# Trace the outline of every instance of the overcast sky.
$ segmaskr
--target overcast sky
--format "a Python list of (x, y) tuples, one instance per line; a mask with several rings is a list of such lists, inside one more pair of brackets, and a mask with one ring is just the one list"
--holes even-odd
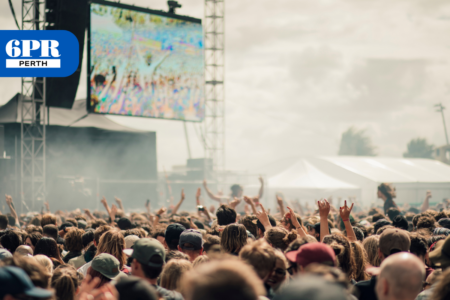
[[(226, 0), (226, 159), (229, 170), (251, 170), (282, 158), (304, 155), (337, 155), (341, 133), (353, 125), (360, 129), (366, 129), (381, 156), (401, 157), (410, 138), (424, 137), (437, 146), (445, 144), (445, 137), (441, 117), (432, 106), (441, 102), (450, 109), (450, 2), (446, 0), (259, 0)], [(158, 165), (169, 170), (173, 164), (183, 164), (188, 156), (182, 122), (123, 117), (110, 118), (127, 126), (157, 131)], [(0, 104), (4, 103), (20, 90), (20, 79), (0, 78)], [(179, 0), (183, 7), (177, 13), (203, 18), (203, 0)], [(0, 1), (0, 29), (15, 29), (15, 24), (6, 1)], [(157, 9), (167, 9), (166, 0), (124, 0), (120, 2)], [(194, 157), (203, 157), (203, 151), (192, 124), (188, 124), (191, 146)], [(77, 96), (82, 99), (86, 93), (85, 68)], [(21, 0), (13, 0), (17, 13), (20, 13)]]

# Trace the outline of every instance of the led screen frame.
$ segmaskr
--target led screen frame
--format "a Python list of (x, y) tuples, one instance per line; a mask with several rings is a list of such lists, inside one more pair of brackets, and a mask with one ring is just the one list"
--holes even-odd
[[(87, 99), (86, 104), (88, 113), (108, 115), (135, 116), (135, 117), (152, 118), (170, 120), (176, 120), (190, 122), (202, 122), (205, 117), (206, 108), (205, 85), (205, 69), (204, 64), (205, 62), (204, 57), (205, 53), (204, 48), (204, 39), (202, 23), (201, 19), (178, 15), (166, 12), (128, 5), (120, 3), (101, 0), (93, 0), (89, 2), (88, 10), (87, 57)], [(92, 43), (91, 34), (91, 5), (103, 5), (109, 8), (112, 7), (155, 16), (169, 18), (189, 22), (195, 24), (200, 24), (201, 36), (201, 62), (202, 72), (198, 74), (197, 79), (199, 86), (198, 90), (201, 95), (201, 99), (197, 101), (199, 105), (195, 108), (196, 119), (189, 118), (184, 115), (184, 117), (178, 117), (175, 115), (174, 117), (158, 116), (151, 116), (140, 114), (139, 115), (122, 113), (106, 112), (95, 111), (95, 105), (92, 107), (91, 100), (91, 76), (93, 71), (91, 63), (91, 41)], [(198, 113), (200, 110), (201, 117), (198, 117)], [(201, 74), (201, 81), (199, 78)]]

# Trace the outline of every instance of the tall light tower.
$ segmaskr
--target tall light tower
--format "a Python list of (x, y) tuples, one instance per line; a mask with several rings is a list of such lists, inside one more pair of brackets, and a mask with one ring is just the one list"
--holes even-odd
[(444, 129), (446, 140), (447, 145), (449, 145), (448, 135), (447, 132), (445, 120), (443, 112), (445, 108), (442, 104), (443, 103), (438, 103), (440, 104), (433, 105), (437, 108), (437, 112), (440, 112), (442, 116), (442, 118)]
[[(32, 210), (36, 200), (45, 200), (45, 153), (46, 126), (45, 89), (45, 78), (26, 77), (28, 78), (22, 78), (22, 83), (20, 105), (21, 131), (21, 148), (20, 180), (21, 204), (26, 203), (31, 204)], [(46, 0), (22, 0), (22, 30), (43, 30), (45, 21), (45, 6)]]
[(205, 101), (204, 140), (205, 154), (206, 158), (212, 159), (213, 167), (213, 172), (212, 176), (216, 182), (224, 181), (225, 169), (225, 110), (224, 95), (225, 95), (224, 84), (224, 0), (205, 0), (205, 17), (204, 21), (205, 53)]

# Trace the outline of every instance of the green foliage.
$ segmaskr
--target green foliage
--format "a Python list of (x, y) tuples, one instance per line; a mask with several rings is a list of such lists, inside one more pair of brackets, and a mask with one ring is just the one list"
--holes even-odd
[(434, 150), (434, 145), (432, 145), (428, 144), (425, 138), (415, 138), (417, 139), (412, 139), (407, 145), (407, 152), (403, 153), (403, 157), (408, 158), (432, 158), (432, 154)]
[(365, 130), (358, 130), (351, 126), (347, 131), (342, 134), (340, 146), (338, 154), (341, 155), (369, 156), (376, 156), (376, 147), (372, 145), (370, 138), (366, 134)]

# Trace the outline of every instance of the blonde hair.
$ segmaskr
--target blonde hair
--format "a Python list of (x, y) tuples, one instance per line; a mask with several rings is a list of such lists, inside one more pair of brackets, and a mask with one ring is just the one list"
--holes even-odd
[(204, 255), (202, 255), (198, 256), (193, 262), (192, 265), (194, 268), (209, 261), (210, 260), (208, 256)]
[(180, 291), (180, 282), (182, 275), (188, 271), (192, 269), (192, 265), (189, 261), (182, 259), (171, 259), (166, 265), (163, 270), (161, 274), (161, 282), (160, 286), (168, 290)]
[(379, 267), (381, 263), (378, 255), (379, 243), (379, 236), (377, 235), (373, 235), (368, 237), (363, 241), (363, 246), (366, 252), (368, 261), (369, 264), (375, 267)]
[(111, 230), (104, 233), (100, 238), (96, 254), (96, 256), (102, 253), (106, 253), (112, 255), (119, 260), (120, 266), (121, 271), (126, 262), (126, 255), (122, 252), (125, 248), (125, 241), (123, 235), (119, 231), (115, 231)]
[(279, 227), (272, 227), (264, 233), (264, 236), (268, 243), (272, 245), (275, 248), (281, 249), (284, 252), (291, 242), (297, 239), (297, 234), (294, 229), (290, 232), (288, 232), (285, 228)]
[(34, 256), (35, 260), (41, 265), (51, 274), (53, 273), (53, 263), (51, 259), (45, 255), (39, 254), (38, 254)]
[(238, 253), (247, 243), (247, 237), (248, 237), (245, 226), (241, 224), (230, 224), (224, 228), (223, 232), (222, 232), (220, 244), (224, 252), (229, 253)]
[(368, 261), (367, 254), (364, 248), (361, 244), (360, 242), (350, 242), (351, 245), (353, 250), (353, 254), (355, 259), (355, 278), (353, 278), (357, 281), (361, 281), (368, 280), (370, 276), (369, 275), (365, 270), (368, 264)]
[(226, 259), (224, 260), (209, 262), (191, 270), (183, 275), (181, 283), (182, 294), (186, 300), (203, 300), (218, 299), (219, 296), (222, 299), (232, 299), (241, 294), (241, 299), (256, 299), (260, 296), (266, 296), (266, 291), (262, 282), (253, 269), (242, 261)]

